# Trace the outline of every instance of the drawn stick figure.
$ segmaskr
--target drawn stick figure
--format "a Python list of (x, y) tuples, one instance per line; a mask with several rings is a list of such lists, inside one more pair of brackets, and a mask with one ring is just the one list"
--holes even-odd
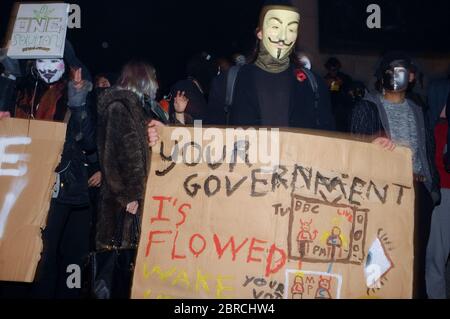
[(291, 290), (292, 295), (292, 299), (303, 299), (304, 287), (303, 277), (299, 275), (298, 274), (295, 278), (294, 283)]
[(301, 223), (300, 231), (297, 237), (298, 247), (300, 256), (303, 257), (309, 252), (309, 244), (315, 240), (317, 238), (318, 232), (317, 230), (314, 230), (313, 234), (311, 234), (311, 225), (313, 221), (312, 219), (308, 222), (304, 222), (301, 218), (300, 221), (300, 225)]
[(328, 251), (328, 256), (330, 256), (332, 260), (335, 260), (336, 248), (339, 248), (339, 257), (343, 256), (342, 255), (342, 248), (341, 229), (338, 227), (333, 227), (331, 234), (327, 239)]

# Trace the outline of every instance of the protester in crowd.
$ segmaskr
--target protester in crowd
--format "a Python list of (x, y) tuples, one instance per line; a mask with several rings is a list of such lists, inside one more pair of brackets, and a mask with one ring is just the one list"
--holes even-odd
[(53, 192), (53, 197), (47, 220), (47, 224), (43, 232), (43, 238), (44, 248), (38, 269), (33, 290), (33, 297), (50, 299), (57, 298), (81, 298), (81, 289), (70, 289), (67, 285), (67, 266), (72, 265), (83, 265), (84, 261), (90, 250), (91, 222), (94, 213), (89, 188), (100, 188), (102, 177), (99, 169), (96, 149), (96, 127), (89, 104), (93, 102), (88, 97), (93, 87), (91, 82), (82, 78), (82, 70), (77, 68), (68, 84), (68, 106), (71, 115), (67, 127), (66, 138), (60, 164), (56, 167), (57, 179)]
[(427, 250), (426, 263), (426, 281), (428, 297), (432, 299), (446, 299), (448, 290), (446, 284), (446, 269), (450, 253), (450, 173), (445, 170), (445, 153), (448, 152), (448, 145), (447, 137), (449, 130), (449, 123), (450, 119), (447, 115), (450, 103), (450, 79), (445, 79), (431, 83), (428, 90), (428, 117), (430, 121), (430, 127), (434, 128), (436, 143), (436, 165), (438, 169), (441, 181), (441, 194), (442, 196), (441, 205), (435, 208), (432, 219), (430, 237)]
[[(139, 236), (139, 230), (136, 226), (140, 224), (143, 208), (144, 197), (150, 162), (150, 157), (146, 131), (147, 124), (153, 115), (148, 106), (148, 101), (154, 101), (158, 88), (155, 71), (152, 66), (142, 62), (131, 62), (125, 65), (116, 86), (107, 90), (100, 95), (98, 105), (99, 122), (98, 135), (98, 145), (101, 169), (104, 176), (100, 196), (97, 225), (96, 246), (98, 251), (110, 249), (115, 246), (124, 249), (136, 249)], [(116, 298), (128, 298), (131, 286), (131, 281), (118, 290), (111, 293)], [(122, 241), (116, 243), (118, 234)], [(131, 255), (130, 264), (134, 263), (134, 259)], [(131, 280), (131, 271), (128, 278)]]
[(83, 74), (83, 78), (92, 81), (89, 73), (82, 63), (78, 59), (70, 42), (66, 40), (64, 59), (44, 59), (30, 60), (27, 66), (27, 70), (23, 76), (18, 61), (5, 56), (1, 59), (6, 67), (6, 72), (14, 77), (9, 76), (10, 81), (13, 81), (15, 89), (14, 94), (8, 93), (8, 95), (14, 97), (13, 105), (8, 108), (11, 115), (17, 118), (45, 120), (52, 121), (67, 121), (68, 112), (67, 103), (67, 75), (66, 68), (75, 67), (81, 67)]
[[(9, 82), (2, 82), (0, 101), (8, 101), (6, 106), (9, 111), (3, 112), (0, 117), (12, 116), (33, 119), (67, 121), (66, 137), (60, 162), (55, 171), (57, 177), (46, 225), (42, 235), (44, 246), (31, 295), (38, 298), (80, 298), (81, 289), (69, 289), (66, 283), (67, 277), (67, 265), (82, 265), (84, 259), (89, 252), (90, 229), (94, 206), (92, 190), (100, 186), (101, 178), (96, 151), (95, 124), (91, 110), (92, 100), (89, 93), (93, 90), (89, 73), (77, 58), (71, 45), (67, 40), (63, 59), (43, 59), (27, 61), (27, 72), (22, 73), (19, 62), (4, 55), (0, 58), (5, 66), (4, 74)], [(65, 75), (69, 69), (73, 72), (69, 82), (69, 77)], [(5, 94), (15, 98), (4, 99)]]
[(207, 106), (207, 101), (211, 83), (214, 77), (217, 76), (218, 68), (211, 55), (207, 53), (202, 53), (190, 59), (187, 66), (187, 72), (188, 78), (178, 82), (171, 88), (171, 97), (176, 97), (179, 93), (189, 99), (188, 107), (181, 114), (175, 109), (174, 104), (175, 99), (171, 100), (169, 111), (170, 111), (170, 120), (172, 123), (185, 124), (192, 124), (194, 120), (203, 120), (206, 118)]
[(350, 105), (347, 93), (352, 82), (352, 78), (348, 75), (342, 72), (341, 71), (342, 66), (340, 61), (334, 57), (330, 57), (326, 63), (325, 66), (328, 72), (325, 77), (331, 97), (331, 102), (334, 116), (336, 120), (337, 130), (341, 132), (349, 132), (349, 127), (350, 125), (349, 120), (351, 113)]
[[(352, 81), (348, 89), (347, 95), (348, 94), (352, 105), (352, 109), (355, 104), (364, 99), (365, 95), (369, 92), (368, 91), (364, 83), (360, 81)], [(351, 113), (350, 115), (349, 119), (350, 117), (351, 119)]]
[(108, 77), (105, 73), (101, 73), (95, 76), (95, 88), (108, 88), (112, 86), (113, 85)]
[(432, 214), (434, 207), (440, 203), (440, 194), (439, 177), (434, 160), (435, 156), (435, 147), (433, 135), (420, 107), (410, 100), (406, 99), (406, 90), (411, 79), (409, 71), (411, 59), (403, 54), (394, 52), (385, 55), (379, 65), (376, 75), (382, 86), (383, 93), (366, 94), (365, 98), (354, 108), (351, 125), (351, 132), (356, 136), (365, 137), (389, 150), (395, 149), (395, 145), (409, 147), (413, 152), (413, 165), (416, 213), (415, 234), (415, 297), (420, 298), (426, 298), (425, 277), (425, 256), (429, 235)]
[(334, 122), (329, 101), (329, 95), (323, 81), (318, 77), (298, 64), (294, 49), (297, 38), (300, 19), (299, 11), (286, 0), (282, 6), (277, 0), (274, 6), (270, 1), (262, 10), (257, 31), (257, 46), (251, 63), (242, 67), (237, 77), (230, 117), (230, 124), (240, 126), (290, 127), (310, 129), (334, 130)]

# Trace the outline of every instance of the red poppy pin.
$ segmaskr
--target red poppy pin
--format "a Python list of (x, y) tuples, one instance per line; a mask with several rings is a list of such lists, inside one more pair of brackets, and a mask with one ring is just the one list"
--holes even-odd
[(307, 78), (306, 74), (301, 70), (296, 70), (296, 77), (299, 82), (304, 82)]

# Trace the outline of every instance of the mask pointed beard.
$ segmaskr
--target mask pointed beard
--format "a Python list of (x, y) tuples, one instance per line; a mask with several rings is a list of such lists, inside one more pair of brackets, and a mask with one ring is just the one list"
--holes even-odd
[(45, 83), (50, 84), (54, 83), (60, 80), (65, 72), (65, 65), (63, 59), (37, 59), (36, 62), (36, 68), (38, 72), (39, 76)]
[(259, 36), (265, 48), (274, 59), (281, 60), (285, 60), (290, 54), (294, 48), (297, 38), (300, 19), (299, 13), (293, 10), (285, 9), (280, 9), (276, 7), (267, 11), (263, 20), (262, 30)]

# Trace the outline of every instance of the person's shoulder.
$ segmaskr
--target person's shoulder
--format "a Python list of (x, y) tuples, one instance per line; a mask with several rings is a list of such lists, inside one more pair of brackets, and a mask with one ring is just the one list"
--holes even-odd
[(102, 92), (98, 98), (98, 110), (99, 114), (106, 113), (119, 112), (123, 112), (130, 108), (139, 103), (139, 100), (136, 94), (128, 90), (125, 90), (113, 87)]

